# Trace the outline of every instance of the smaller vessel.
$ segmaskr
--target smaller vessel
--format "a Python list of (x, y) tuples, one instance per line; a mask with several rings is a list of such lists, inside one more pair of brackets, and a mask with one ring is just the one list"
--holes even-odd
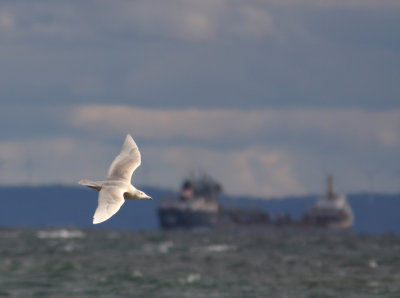
[(333, 189), (333, 178), (330, 174), (328, 177), (328, 186), (327, 195), (317, 200), (316, 203), (309, 207), (306, 211), (303, 218), (303, 223), (310, 226), (322, 227), (326, 228), (343, 229), (350, 228), (353, 224), (353, 212), (344, 195), (336, 194)]
[(160, 203), (158, 207), (158, 211), (161, 228), (184, 228), (205, 227), (214, 226), (218, 223), (219, 217), (219, 206), (217, 199), (218, 194), (222, 192), (222, 188), (220, 184), (213, 180), (210, 176), (204, 174), (197, 178), (193, 176), (183, 182), (179, 195), (168, 198), (164, 198)]

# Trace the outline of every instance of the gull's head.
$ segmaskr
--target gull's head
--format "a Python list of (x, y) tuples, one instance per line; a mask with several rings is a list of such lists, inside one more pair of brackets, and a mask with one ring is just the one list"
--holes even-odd
[(142, 191), (139, 190), (137, 193), (137, 197), (140, 199), (147, 199), (152, 200), (152, 198)]

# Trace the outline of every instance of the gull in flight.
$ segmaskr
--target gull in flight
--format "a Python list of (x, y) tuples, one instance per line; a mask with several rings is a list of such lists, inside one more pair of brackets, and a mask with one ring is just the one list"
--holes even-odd
[(108, 175), (105, 181), (92, 181), (85, 179), (80, 180), (79, 184), (84, 185), (99, 191), (98, 205), (93, 218), (93, 224), (97, 224), (105, 221), (115, 214), (120, 208), (126, 199), (148, 199), (152, 200), (152, 198), (134, 187), (131, 183), (131, 176), (136, 169), (141, 163), (141, 156), (138, 148), (132, 137), (128, 134), (126, 137), (120, 153), (114, 160), (109, 168)]

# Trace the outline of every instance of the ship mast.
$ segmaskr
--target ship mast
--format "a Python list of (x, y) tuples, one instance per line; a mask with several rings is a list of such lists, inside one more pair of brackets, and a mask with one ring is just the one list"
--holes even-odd
[(328, 187), (328, 199), (334, 199), (335, 197), (334, 189), (333, 188), (333, 177), (332, 175), (328, 175), (327, 181)]

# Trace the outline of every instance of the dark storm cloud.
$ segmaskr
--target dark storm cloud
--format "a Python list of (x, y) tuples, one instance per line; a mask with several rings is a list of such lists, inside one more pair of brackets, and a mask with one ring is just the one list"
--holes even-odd
[(115, 102), (145, 106), (168, 107), (215, 107), (308, 106), (385, 108), (398, 107), (400, 67), (399, 39), (396, 28), (400, 27), (398, 15), (400, 8), (396, 2), (382, 1), (377, 5), (369, 1), (355, 1), (338, 5), (335, 1), (263, 1), (219, 1), (86, 1), (76, 2), (18, 1), (3, 1), (0, 5), (0, 33), (2, 38), (0, 60), (1, 97), (3, 102), (78, 103)]

